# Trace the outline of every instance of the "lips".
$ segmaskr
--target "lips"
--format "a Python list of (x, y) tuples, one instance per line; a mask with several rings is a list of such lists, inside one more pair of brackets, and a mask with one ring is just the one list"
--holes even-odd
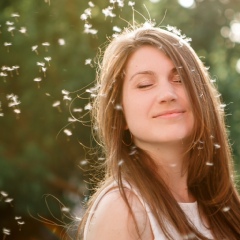
[(181, 115), (186, 112), (183, 110), (169, 110), (167, 111), (163, 111), (153, 116), (153, 118), (159, 118), (157, 117), (162, 118), (167, 118), (176, 117)]

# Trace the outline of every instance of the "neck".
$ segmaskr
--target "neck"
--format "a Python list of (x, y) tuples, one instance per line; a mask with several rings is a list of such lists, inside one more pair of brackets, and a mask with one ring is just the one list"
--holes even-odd
[(158, 173), (165, 182), (169, 189), (172, 193), (177, 202), (194, 202), (195, 200), (191, 193), (189, 192), (187, 184), (187, 178), (188, 172), (184, 165), (184, 161), (186, 161), (188, 157), (186, 153), (186, 147), (182, 144), (173, 144), (169, 145), (159, 145), (154, 148), (152, 144), (151, 149), (145, 149), (155, 162), (158, 167)]

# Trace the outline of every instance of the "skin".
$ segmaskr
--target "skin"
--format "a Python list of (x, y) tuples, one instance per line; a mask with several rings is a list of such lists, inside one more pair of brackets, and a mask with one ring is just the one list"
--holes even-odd
[(193, 129), (194, 119), (188, 95), (173, 63), (162, 51), (152, 46), (143, 46), (131, 55), (126, 65), (122, 99), (123, 109), (127, 125), (126, 128), (132, 133), (135, 145), (149, 153), (159, 167), (159, 172), (171, 190), (177, 201), (182, 202), (191, 202), (195, 200), (188, 191), (186, 181), (187, 177), (187, 173), (183, 167), (183, 160), (187, 157), (185, 154), (189, 137)]
[[(147, 151), (154, 160), (159, 168), (158, 170), (172, 192), (178, 202), (191, 202), (195, 200), (188, 191), (187, 184), (187, 172), (182, 169), (183, 161), (186, 156), (184, 154), (186, 150), (187, 142), (193, 128), (194, 120), (190, 104), (187, 93), (183, 85), (171, 60), (161, 51), (151, 46), (142, 46), (131, 55), (126, 65), (122, 98), (123, 110), (127, 124), (125, 128), (132, 132), (134, 143), (139, 147)], [(87, 236), (87, 240), (127, 240), (138, 239), (138, 237), (133, 219), (130, 215), (127, 207), (119, 192), (120, 191), (111, 191), (104, 196), (99, 203), (92, 218)], [(142, 239), (152, 240), (153, 236), (149, 221), (146, 216), (145, 210), (137, 196), (127, 190), (127, 197), (137, 220), (137, 224), (142, 235)]]

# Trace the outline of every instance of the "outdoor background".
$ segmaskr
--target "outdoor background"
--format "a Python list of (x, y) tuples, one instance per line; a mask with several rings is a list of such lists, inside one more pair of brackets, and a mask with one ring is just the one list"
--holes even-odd
[(140, 0), (136, 1), (98, 0), (89, 1), (83, 0), (1, 0), (0, 5), (0, 239), (13, 240), (68, 239), (60, 226), (75, 221), (77, 226), (81, 210), (81, 204), (88, 195), (88, 179), (91, 173), (89, 169), (93, 160), (102, 161), (101, 156), (92, 155), (89, 147), (96, 145), (92, 139), (88, 113), (91, 107), (88, 103), (93, 94), (91, 89), (95, 76), (95, 57), (99, 47), (103, 47), (107, 37), (120, 31), (135, 19), (142, 23), (152, 18), (156, 24), (165, 27), (169, 25), (174, 26), (192, 39), (192, 46), (209, 69), (212, 77), (221, 92), (225, 107), (228, 128), (233, 150), (237, 173), (240, 173), (240, 68), (240, 0)]

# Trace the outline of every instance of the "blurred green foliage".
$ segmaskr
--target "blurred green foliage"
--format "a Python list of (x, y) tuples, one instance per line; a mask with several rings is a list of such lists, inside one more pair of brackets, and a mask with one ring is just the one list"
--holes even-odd
[[(226, 106), (227, 122), (236, 165), (236, 170), (240, 173), (240, 150), (238, 146), (240, 142), (239, 106), (240, 100), (240, 76), (236, 69), (237, 62), (240, 58), (240, 41), (239, 32), (233, 31), (233, 23), (240, 23), (240, 5), (237, 0), (201, 0), (195, 1), (195, 5), (189, 8), (184, 8), (176, 0), (168, 0), (152, 1), (146, 0), (136, 1), (134, 7), (137, 11), (133, 12), (130, 1), (123, 1), (125, 6), (121, 6), (121, 1), (94, 1), (90, 2), (79, 0), (38, 0), (34, 1), (22, 0), (3, 0), (0, 4), (0, 73), (0, 126), (1, 130), (0, 147), (0, 192), (1, 228), (6, 228), (12, 230), (7, 239), (52, 239), (60, 239), (58, 232), (55, 228), (37, 221), (30, 217), (40, 215), (52, 220), (51, 212), (62, 221), (61, 206), (53, 197), (49, 202), (50, 212), (44, 197), (48, 193), (58, 199), (71, 209), (79, 205), (87, 193), (85, 171), (90, 165), (91, 157), (88, 153), (88, 147), (93, 145), (86, 106), (88, 102), (89, 94), (80, 95), (90, 86), (95, 77), (95, 67), (94, 58), (99, 47), (103, 46), (106, 39), (114, 33), (113, 27), (116, 26), (122, 29), (134, 20), (142, 22), (150, 18), (155, 21), (157, 25), (164, 26), (171, 25), (181, 29), (184, 34), (193, 39), (191, 44), (205, 63), (210, 69), (212, 77), (216, 82)], [(8, 106), (12, 99), (8, 99), (10, 94), (16, 95), (21, 103), (13, 107)], [(20, 233), (15, 216), (21, 216), (25, 222)], [(71, 120), (71, 111), (75, 117), (85, 121), (84, 124)], [(87, 11), (92, 10), (84, 21)], [(35, 82), (36, 78), (41, 78), (41, 82)], [(21, 113), (16, 113), (13, 109), (19, 109)], [(87, 29), (93, 30), (92, 33), (86, 33)], [(111, 16), (114, 12), (115, 17)]]

